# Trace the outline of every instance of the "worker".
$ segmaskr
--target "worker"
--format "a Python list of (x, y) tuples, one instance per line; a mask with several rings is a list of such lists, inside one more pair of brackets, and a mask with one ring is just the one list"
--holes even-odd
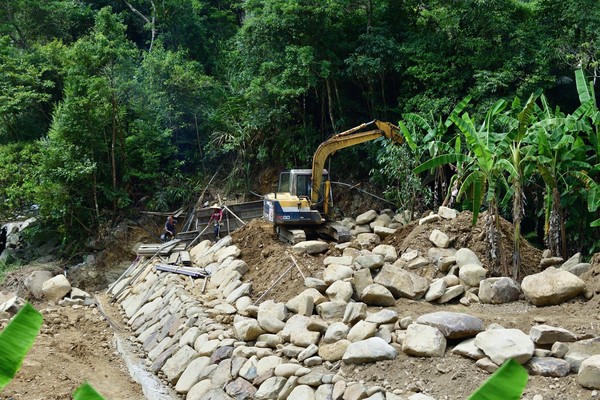
[(168, 241), (173, 239), (176, 235), (176, 230), (175, 226), (177, 222), (174, 218), (173, 215), (169, 215), (165, 224), (164, 228), (164, 232), (162, 236), (161, 237), (164, 241)]
[(214, 230), (215, 240), (218, 240), (220, 231), (221, 223), (223, 216), (223, 212), (221, 208), (218, 204), (214, 204), (211, 208), (212, 209), (212, 213), (208, 222), (207, 226), (210, 226), (211, 222), (214, 222)]

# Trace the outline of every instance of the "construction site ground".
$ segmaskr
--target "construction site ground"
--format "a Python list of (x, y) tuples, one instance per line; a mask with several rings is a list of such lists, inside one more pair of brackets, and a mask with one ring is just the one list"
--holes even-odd
[[(70, 399), (72, 391), (86, 379), (108, 399), (144, 399), (141, 388), (130, 376), (116, 349), (112, 334), (115, 329), (127, 336), (126, 328), (117, 309), (108, 305), (101, 312), (97, 307), (87, 308), (51, 307), (42, 303), (33, 304), (44, 313), (45, 321), (41, 333), (14, 381), (1, 394), (1, 399)], [(405, 398), (413, 391), (423, 390), (438, 400), (466, 399), (489, 374), (476, 367), (474, 361), (447, 352), (444, 358), (419, 358), (407, 356), (401, 352), (395, 360), (357, 366), (343, 366), (342, 370), (348, 380), (362, 381), (369, 385), (391, 386), (403, 390)], [(581, 335), (598, 336), (600, 330), (599, 295), (588, 301), (578, 298), (557, 306), (538, 308), (523, 300), (503, 305), (474, 304), (467, 308), (457, 303), (443, 305), (400, 299), (395, 306), (400, 316), (417, 317), (425, 313), (442, 310), (464, 312), (480, 317), (486, 325), (497, 323), (507, 328), (518, 328), (525, 332), (538, 322), (568, 329)], [(253, 283), (253, 295), (255, 300), (276, 282), (291, 264), (291, 247), (279, 241), (270, 226), (259, 220), (255, 220), (232, 235), (250, 269), (244, 278)], [(589, 399), (599, 395), (580, 386), (575, 374), (564, 378), (554, 378), (531, 376), (523, 399), (532, 400), (534, 395), (541, 395), (544, 400)], [(451, 223), (457, 245), (468, 245), (483, 259), (483, 247), (479, 248), (481, 227), (471, 229), (469, 216), (465, 214)], [(284, 302), (304, 290), (302, 276), (295, 269), (284, 277), (264, 298)], [(396, 245), (400, 252), (408, 247), (424, 251), (430, 246), (422, 239), (418, 225), (413, 224), (400, 230), (384, 242)], [(297, 256), (297, 261), (304, 275), (321, 276), (324, 256), (339, 254), (332, 243), (328, 252), (318, 256)], [(529, 273), (536, 271), (540, 250), (526, 246), (524, 258), (525, 270)], [(589, 288), (600, 291), (600, 260), (595, 259), (592, 270), (585, 277)], [(15, 290), (15, 285), (30, 273), (26, 269), (12, 274), (2, 290)], [(133, 239), (118, 250), (119, 254), (128, 255), (130, 259), (122, 259), (120, 265), (126, 265), (135, 256), (122, 249), (131, 247), (141, 239), (141, 235), (129, 235)], [(108, 304), (107, 299), (100, 298), (102, 304)]]

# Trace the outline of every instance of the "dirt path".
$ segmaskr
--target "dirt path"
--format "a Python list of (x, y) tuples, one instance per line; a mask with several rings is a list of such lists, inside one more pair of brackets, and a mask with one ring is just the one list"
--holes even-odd
[(39, 304), (35, 306), (44, 314), (44, 322), (41, 332), (15, 378), (2, 392), (1, 399), (54, 400), (71, 399), (73, 391), (86, 380), (107, 399), (117, 399), (140, 400), (145, 399), (139, 384), (132, 380), (113, 343), (113, 330), (97, 308), (47, 307)]

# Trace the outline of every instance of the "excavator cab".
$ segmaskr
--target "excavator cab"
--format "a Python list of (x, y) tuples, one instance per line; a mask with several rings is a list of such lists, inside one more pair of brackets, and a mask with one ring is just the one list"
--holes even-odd
[[(289, 171), (285, 171), (280, 174), (279, 184), (277, 193), (289, 193), (293, 196), (303, 199), (311, 199), (312, 175), (312, 169), (293, 169)], [(326, 213), (325, 210), (330, 210), (332, 207), (332, 196), (330, 184), (324, 184), (329, 182), (328, 170), (323, 169), (323, 178), (318, 195), (318, 202), (311, 204), (311, 208), (316, 209), (321, 213)], [(329, 203), (327, 207), (324, 207), (324, 203), (325, 199)], [(328, 187), (328, 193), (326, 193), (326, 187)]]
[[(326, 216), (326, 210), (331, 209), (331, 190), (327, 171), (323, 170), (323, 179), (317, 202), (313, 204), (312, 197), (312, 169), (293, 169), (281, 173), (277, 192), (266, 195), (264, 199), (264, 208), (263, 213), (264, 219), (274, 224), (276, 230), (281, 238), (291, 243), (295, 243), (306, 240), (306, 233), (312, 229), (296, 229), (295, 227), (304, 228), (313, 227), (312, 231), (323, 230)], [(326, 232), (329, 236), (332, 234)]]

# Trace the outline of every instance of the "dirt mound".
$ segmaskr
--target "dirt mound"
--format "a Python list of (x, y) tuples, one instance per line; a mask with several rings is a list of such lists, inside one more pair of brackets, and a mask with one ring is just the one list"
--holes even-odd
[(592, 297), (589, 302), (589, 303), (596, 306), (600, 304), (600, 252), (593, 254), (591, 261), (590, 259), (591, 267), (590, 269), (579, 277), (586, 283), (586, 290), (591, 293)]
[[(481, 213), (475, 226), (472, 225), (472, 213), (468, 211), (463, 211), (453, 220), (442, 220), (418, 226), (418, 221), (414, 221), (400, 229), (394, 234), (386, 238), (382, 243), (393, 245), (401, 253), (408, 249), (419, 250), (424, 256), (433, 245), (429, 240), (432, 229), (437, 229), (448, 235), (451, 240), (450, 246), (456, 248), (468, 248), (475, 252), (485, 267), (492, 271), (492, 275), (500, 275), (501, 271), (497, 271), (492, 268), (488, 256), (488, 245), (485, 239), (485, 232), (484, 228), (486, 213)], [(522, 238), (521, 243), (521, 266), (520, 277), (539, 272), (538, 264), (542, 256), (542, 251), (534, 247)], [(514, 231), (511, 223), (501, 218), (502, 246), (508, 265), (512, 264), (513, 235)]]
[[(330, 249), (326, 254), (315, 256), (293, 254), (290, 245), (279, 240), (270, 223), (260, 220), (254, 220), (232, 233), (233, 241), (241, 251), (241, 256), (249, 266), (249, 272), (244, 276), (244, 280), (253, 284), (253, 300), (257, 299), (275, 284), (265, 298), (285, 302), (299, 293), (304, 289), (303, 278), (298, 270), (294, 267), (276, 285), (275, 283), (292, 265), (292, 256), (296, 259), (304, 276), (322, 277), (323, 259), (329, 255), (340, 255), (339, 251), (334, 249), (332, 244)], [(419, 226), (417, 220), (399, 229), (396, 233), (385, 239), (383, 243), (393, 245), (400, 254), (409, 248), (419, 250), (424, 256), (433, 245), (428, 239), (432, 229), (439, 229), (451, 237), (451, 246), (457, 248), (468, 247), (476, 253), (486, 268), (492, 270), (487, 255), (487, 245), (485, 241), (484, 221), (485, 213), (481, 215), (476, 225), (471, 226), (472, 212), (461, 212), (455, 220), (443, 220)], [(532, 246), (523, 239), (521, 243), (522, 271), (521, 277), (538, 272), (538, 267), (542, 252)], [(507, 220), (501, 220), (502, 244), (509, 263), (512, 259), (512, 226)], [(427, 276), (431, 271), (421, 271)]]
[[(244, 281), (252, 282), (253, 289), (252, 298), (256, 300), (284, 274), (292, 264), (291, 255), (296, 260), (304, 276), (314, 276), (321, 273), (323, 266), (323, 259), (326, 255), (313, 256), (293, 254), (290, 245), (279, 240), (270, 223), (260, 220), (254, 220), (232, 233), (233, 241), (241, 251), (241, 257), (249, 265), (249, 270), (244, 276)], [(284, 303), (304, 290), (303, 278), (294, 266), (271, 290), (264, 298)]]

